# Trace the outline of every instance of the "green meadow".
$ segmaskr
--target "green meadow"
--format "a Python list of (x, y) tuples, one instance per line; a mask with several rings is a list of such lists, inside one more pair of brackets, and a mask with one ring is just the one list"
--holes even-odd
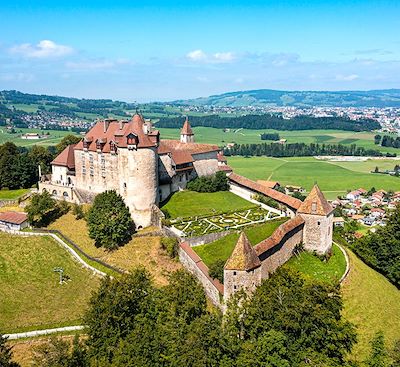
[[(16, 133), (10, 134), (4, 127), (0, 127), (0, 144), (4, 144), (6, 142), (12, 142), (19, 146), (25, 146), (27, 147), (35, 145), (47, 146), (54, 145), (58, 144), (65, 136), (70, 134), (79, 135), (70, 131), (49, 130), (33, 129), (20, 128), (16, 128)], [(49, 134), (46, 138), (40, 139), (35, 139), (29, 140), (20, 138), (22, 137), (20, 136), (27, 133)]]
[[(220, 145), (225, 145), (229, 143), (246, 144), (268, 142), (261, 140), (260, 135), (267, 132), (278, 133), (281, 138), (287, 139), (287, 143), (304, 143), (308, 144), (312, 143), (339, 144), (349, 145), (354, 144), (361, 147), (395, 153), (400, 150), (393, 148), (381, 147), (374, 144), (374, 132), (359, 132), (336, 130), (311, 130), (289, 131), (281, 131), (268, 129), (262, 130), (236, 129), (231, 129), (226, 132), (220, 129), (205, 127), (193, 127), (196, 141), (200, 143), (210, 143)], [(180, 129), (160, 128), (161, 136), (164, 139), (179, 139)]]
[(369, 160), (365, 162), (331, 162), (319, 160), (311, 157), (276, 158), (266, 157), (229, 157), (228, 163), (236, 173), (247, 177), (253, 180), (274, 180), (278, 181), (283, 185), (289, 184), (302, 186), (308, 191), (316, 181), (328, 198), (331, 199), (348, 191), (361, 187), (368, 189), (374, 187), (377, 189), (400, 191), (400, 178), (379, 174), (369, 173), (377, 166), (383, 169), (393, 168), (399, 161), (395, 160)]

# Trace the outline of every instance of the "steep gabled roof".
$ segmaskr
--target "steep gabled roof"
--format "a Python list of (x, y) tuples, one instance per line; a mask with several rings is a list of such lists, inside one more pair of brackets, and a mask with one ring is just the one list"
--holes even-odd
[(73, 144), (66, 147), (51, 163), (51, 165), (64, 166), (68, 168), (69, 169), (75, 169), (75, 168), (74, 147), (77, 145)]
[(21, 224), (26, 221), (27, 221), (27, 215), (26, 213), (11, 211), (7, 212), (0, 213), (0, 221), (6, 222), (12, 224)]
[(181, 134), (184, 135), (193, 135), (193, 131), (192, 130), (189, 122), (187, 116), (186, 119), (184, 123), (183, 128), (181, 130)]
[(231, 255), (227, 261), (224, 267), (225, 270), (237, 270), (248, 271), (253, 269), (261, 265), (261, 263), (255, 251), (249, 241), (245, 233), (241, 232), (240, 236), (234, 249)]
[(333, 208), (328, 202), (316, 183), (307, 197), (304, 201), (300, 206), (297, 213), (311, 214), (320, 215), (326, 215), (330, 214), (333, 210)]

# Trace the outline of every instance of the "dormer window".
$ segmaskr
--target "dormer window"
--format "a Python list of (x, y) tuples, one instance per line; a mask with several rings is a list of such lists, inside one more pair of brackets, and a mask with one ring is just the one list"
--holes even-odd
[(128, 149), (137, 149), (138, 139), (137, 135), (133, 134), (134, 133), (129, 133), (127, 136), (127, 143)]
[(111, 141), (110, 144), (110, 153), (112, 154), (116, 154), (117, 150), (117, 147), (115, 142), (113, 141)]
[(316, 202), (312, 202), (311, 209), (312, 213), (316, 213), (317, 209), (317, 204)]

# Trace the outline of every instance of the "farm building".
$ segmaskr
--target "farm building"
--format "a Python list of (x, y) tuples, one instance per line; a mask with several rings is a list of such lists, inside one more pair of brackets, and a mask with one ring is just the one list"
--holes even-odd
[(0, 229), (13, 230), (20, 230), (25, 228), (29, 226), (29, 224), (26, 213), (17, 212), (13, 211), (8, 211), (10, 212), (4, 212), (0, 213)]

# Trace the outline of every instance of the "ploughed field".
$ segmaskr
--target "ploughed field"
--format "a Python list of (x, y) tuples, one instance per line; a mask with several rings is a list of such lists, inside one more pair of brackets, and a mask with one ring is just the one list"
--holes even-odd
[[(225, 145), (229, 143), (246, 144), (270, 143), (272, 141), (261, 140), (260, 135), (263, 133), (278, 133), (281, 138), (287, 139), (287, 143), (303, 143), (338, 144), (349, 145), (353, 144), (368, 149), (372, 149), (379, 150), (383, 152), (400, 153), (399, 149), (379, 146), (374, 144), (374, 136), (377, 134), (373, 132), (358, 132), (338, 130), (313, 130), (283, 131), (268, 129), (261, 130), (239, 129), (229, 129), (225, 132), (221, 129), (206, 127), (193, 127), (196, 142), (203, 143), (210, 143), (220, 145)], [(180, 129), (164, 128), (160, 128), (161, 136), (164, 139), (179, 139)]]
[(316, 181), (328, 199), (332, 199), (338, 196), (344, 194), (349, 190), (353, 190), (362, 187), (368, 190), (372, 187), (387, 190), (400, 191), (400, 178), (387, 175), (371, 173), (377, 165), (380, 170), (393, 169), (400, 161), (386, 159), (382, 160), (352, 161), (341, 162), (321, 160), (311, 157), (272, 158), (270, 157), (251, 157), (249, 158), (236, 156), (228, 158), (228, 164), (233, 168), (234, 172), (254, 180), (274, 180), (278, 181), (283, 185), (290, 185), (303, 186), (308, 192)]
[[(50, 328), (72, 325), (81, 325), (81, 319), (85, 310), (92, 291), (96, 289), (100, 279), (72, 258), (70, 254), (50, 237), (33, 236), (29, 237), (14, 236), (0, 232), (0, 330), (4, 333)], [(59, 284), (59, 274), (53, 271), (55, 267), (62, 267), (68, 279), (64, 284)]]

